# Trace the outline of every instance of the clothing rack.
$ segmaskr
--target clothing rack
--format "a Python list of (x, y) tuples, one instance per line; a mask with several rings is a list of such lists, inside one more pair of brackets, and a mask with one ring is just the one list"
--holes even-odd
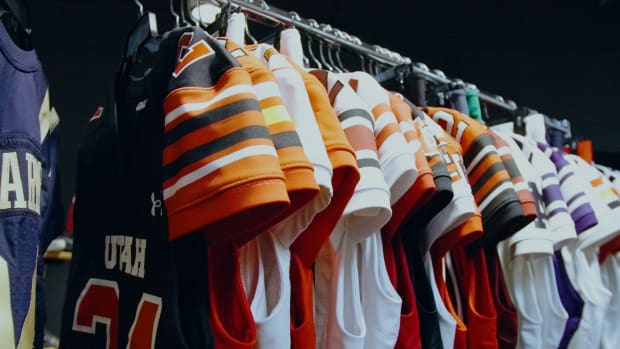
[[(441, 70), (431, 70), (423, 63), (415, 63), (409, 58), (377, 45), (371, 45), (362, 41), (357, 37), (326, 24), (319, 24), (315, 19), (303, 19), (297, 13), (292, 11), (288, 12), (268, 4), (262, 0), (217, 0), (218, 2), (225, 1), (233, 5), (254, 19), (265, 19), (287, 27), (294, 27), (334, 45), (344, 47), (389, 66), (393, 69), (405, 67), (413, 74), (427, 81), (437, 84), (441, 84), (472, 88), (478, 90), (480, 100), (485, 103), (512, 112), (517, 112), (518, 106), (514, 101), (506, 100), (501, 96), (489, 94), (481, 91), (473, 84), (464, 82), (459, 79), (449, 79)], [(566, 119), (558, 120), (545, 116), (545, 122), (547, 126), (563, 132), (566, 138), (571, 138), (570, 122)]]

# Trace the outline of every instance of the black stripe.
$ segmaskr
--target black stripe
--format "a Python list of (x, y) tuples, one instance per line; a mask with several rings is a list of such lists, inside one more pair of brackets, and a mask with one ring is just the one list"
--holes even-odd
[(477, 154), (485, 147), (489, 145), (496, 147), (494, 140), (491, 135), (485, 133), (478, 136), (472, 143), (470, 147), (466, 151), (464, 155), (464, 161), (467, 166), (471, 163)]
[[(512, 188), (508, 187), (494, 198), (486, 207), (482, 212), (483, 219), (487, 218), (488, 220), (489, 215), (493, 215), (498, 208), (503, 206), (506, 201), (513, 201), (520, 202), (516, 193)], [(476, 203), (480, 204), (500, 186), (509, 181), (505, 180), (500, 182), (490, 190), (487, 195), (482, 198)]]
[(302, 145), (298, 135), (296, 131), (287, 131), (271, 135), (273, 141), (276, 149), (282, 149), (282, 148), (298, 146), (301, 147)]
[(184, 136), (198, 129), (218, 122), (239, 114), (240, 113), (251, 110), (260, 112), (260, 107), (257, 101), (253, 99), (243, 99), (206, 112), (200, 115), (189, 118), (178, 125), (173, 129), (167, 132), (165, 138), (166, 142), (166, 146), (173, 144)]
[(370, 113), (366, 110), (362, 109), (350, 109), (343, 112), (338, 115), (340, 122), (342, 122), (347, 119), (353, 117), (361, 117), (366, 119), (370, 122), (374, 129), (374, 119)]
[(503, 162), (503, 164), (511, 178), (514, 178), (521, 177), (521, 173), (514, 159), (512, 157)]
[(503, 165), (501, 162), (497, 162), (488, 168), (476, 181), (472, 186), (472, 191), (473, 193), (477, 193), (486, 182), (494, 175), (500, 171), (504, 169)]
[(228, 148), (240, 142), (251, 139), (270, 139), (269, 133), (266, 127), (262, 126), (249, 126), (221, 137), (211, 142), (203, 144), (184, 153), (173, 162), (164, 167), (164, 178), (168, 179), (176, 175), (179, 171), (195, 162)]
[(368, 167), (374, 167), (380, 169), (380, 164), (378, 160), (370, 158), (365, 158), (367, 159), (359, 159), (357, 160), (357, 164), (359, 168)]
[(614, 209), (620, 206), (620, 201), (615, 200), (608, 204), (608, 206), (612, 209)]
[(431, 168), (434, 177), (437, 177), (446, 176), (450, 177), (450, 174), (446, 165), (443, 161), (442, 161), (433, 165)]

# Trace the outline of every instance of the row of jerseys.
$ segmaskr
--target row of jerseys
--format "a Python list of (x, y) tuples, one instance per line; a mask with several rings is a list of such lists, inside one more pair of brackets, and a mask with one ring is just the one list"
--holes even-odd
[[(118, 77), (113, 93), (91, 118), (79, 153), (74, 214), (74, 246), (63, 317), (61, 340), (63, 347), (202, 348), (475, 348), (547, 347), (551, 331), (576, 349), (584, 342), (612, 338), (614, 332), (601, 330), (599, 319), (615, 315), (607, 304), (588, 301), (604, 289), (612, 290), (616, 268), (598, 267), (598, 247), (605, 248), (613, 261), (617, 243), (612, 218), (620, 201), (611, 182), (583, 160), (504, 129), (494, 131), (455, 109), (418, 108), (399, 95), (385, 90), (366, 72), (339, 73), (302, 69), (284, 40), (279, 51), (265, 44), (242, 47), (227, 39), (216, 39), (197, 28), (179, 28), (151, 40), (127, 78)], [(553, 310), (563, 314), (552, 325), (544, 296), (556, 299)], [(580, 300), (581, 308), (564, 303), (564, 294)], [(543, 116), (527, 118), (532, 130)]]

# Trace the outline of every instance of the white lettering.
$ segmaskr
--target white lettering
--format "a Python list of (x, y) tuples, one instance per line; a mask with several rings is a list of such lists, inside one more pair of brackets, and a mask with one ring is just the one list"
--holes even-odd
[[(130, 275), (131, 269), (131, 250), (133, 238), (129, 236), (125, 236), (123, 245), (119, 244), (119, 246), (122, 246), (121, 254), (119, 260), (119, 267), (122, 271), (124, 265), (124, 272)], [(118, 240), (122, 240), (122, 238)]]
[(37, 213), (40, 213), (40, 197), (42, 181), (42, 166), (41, 162), (36, 159), (32, 154), (26, 152), (27, 167), (28, 177), (28, 194), (29, 198), (28, 203), (28, 208), (32, 210)]
[[(26, 208), (27, 204), (24, 198), (23, 188), (18, 159), (16, 152), (8, 152), (2, 154), (2, 169), (0, 183), (0, 209), (21, 208)], [(9, 192), (14, 192), (16, 195), (12, 206), (9, 197)]]
[(105, 265), (106, 269), (112, 269), (116, 266), (117, 256), (116, 240), (117, 236), (105, 236)]
[(109, 235), (105, 237), (105, 253), (104, 260), (106, 269), (111, 270), (117, 268), (121, 272), (140, 278), (144, 278), (146, 261), (146, 247), (147, 243), (146, 239), (138, 239), (131, 236), (117, 235)]
[(145, 273), (144, 269), (145, 269), (146, 239), (135, 239), (135, 249), (134, 264), (130, 275), (136, 276), (143, 279)]

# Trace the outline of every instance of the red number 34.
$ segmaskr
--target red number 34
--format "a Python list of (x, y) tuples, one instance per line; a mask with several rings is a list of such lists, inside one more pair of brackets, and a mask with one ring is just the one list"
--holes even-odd
[[(72, 330), (95, 335), (96, 323), (105, 324), (106, 328), (106, 349), (118, 349), (119, 303), (119, 291), (118, 284), (114, 281), (91, 278), (84, 288), (77, 302), (73, 321)], [(155, 339), (161, 311), (162, 298), (144, 293), (137, 307), (136, 314), (128, 336), (127, 349), (153, 349), (155, 345)]]

